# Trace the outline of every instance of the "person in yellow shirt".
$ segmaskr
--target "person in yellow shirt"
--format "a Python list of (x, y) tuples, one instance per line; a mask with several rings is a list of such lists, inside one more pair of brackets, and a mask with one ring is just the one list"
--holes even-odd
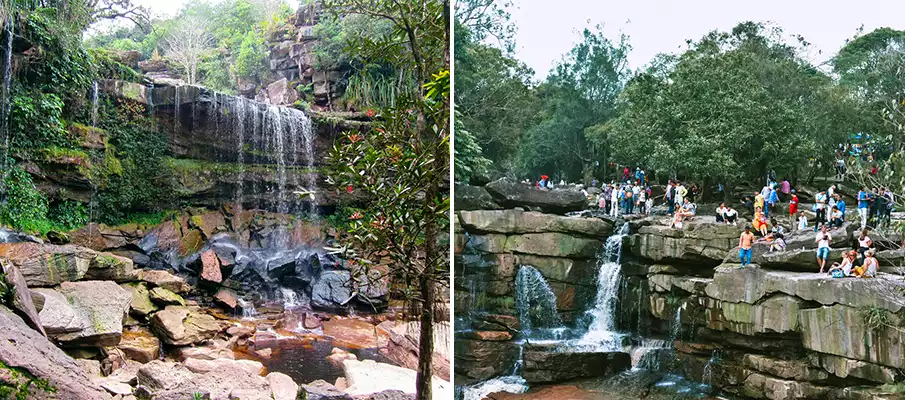
[(764, 195), (759, 192), (757, 192), (754, 199), (754, 205), (755, 209), (760, 208), (763, 210), (765, 199)]

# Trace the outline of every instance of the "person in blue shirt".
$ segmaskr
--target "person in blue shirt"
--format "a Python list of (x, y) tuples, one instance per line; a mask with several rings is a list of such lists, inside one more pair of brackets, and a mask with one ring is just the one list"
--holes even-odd
[(858, 194), (858, 212), (861, 219), (861, 229), (865, 229), (867, 225), (868, 212), (869, 208), (870, 198), (868, 189), (865, 186)]
[(845, 220), (846, 204), (840, 194), (836, 193), (834, 196), (836, 197), (836, 206), (838, 209), (842, 214), (842, 218), (843, 222)]

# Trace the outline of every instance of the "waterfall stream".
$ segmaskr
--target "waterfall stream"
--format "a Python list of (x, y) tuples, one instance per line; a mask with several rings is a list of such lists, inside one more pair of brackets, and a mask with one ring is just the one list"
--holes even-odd
[(616, 307), (619, 296), (619, 290), (621, 275), (621, 251), (623, 239), (629, 232), (629, 227), (626, 222), (611, 236), (607, 239), (603, 252), (598, 258), (598, 272), (596, 301), (593, 308), (586, 312), (591, 321), (588, 330), (577, 344), (587, 346), (594, 346), (596, 351), (619, 351), (622, 346), (621, 341), (622, 335), (616, 331)]
[(13, 13), (10, 13), (9, 20), (6, 24), (6, 41), (4, 46), (2, 72), (2, 87), (0, 87), (0, 147), (0, 179), (0, 202), (6, 202), (6, 195), (5, 180), (8, 169), (7, 162), (8, 157), (9, 133), (9, 119), (11, 108), (11, 102), (10, 97), (12, 78), (12, 50), (14, 30), (14, 24)]
[(557, 311), (556, 298), (552, 290), (546, 280), (540, 272), (532, 266), (522, 265), (519, 269), (516, 277), (515, 288), (516, 294), (515, 305), (521, 325), (523, 334), (527, 337), (531, 337), (535, 328), (558, 328), (562, 326), (562, 321)]

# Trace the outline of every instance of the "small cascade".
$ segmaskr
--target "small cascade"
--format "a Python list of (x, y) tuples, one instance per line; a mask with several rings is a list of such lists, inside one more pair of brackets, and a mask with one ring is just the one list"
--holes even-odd
[(467, 386), (462, 389), (462, 400), (481, 400), (487, 398), (487, 396), (493, 393), (504, 392), (520, 394), (525, 393), (528, 389), (527, 382), (519, 376), (503, 376), (482, 382), (472, 386)]
[(236, 162), (239, 166), (237, 172), (235, 200), (236, 205), (241, 209), (244, 198), (245, 162), (245, 128), (246, 114), (250, 111), (249, 102), (243, 97), (236, 97), (236, 108), (238, 112), (236, 113), (237, 121), (235, 132), (237, 147), (237, 151)]
[(239, 298), (237, 301), (241, 309), (241, 315), (242, 319), (252, 319), (259, 315), (253, 303), (254, 302), (249, 301)]
[(91, 99), (92, 103), (90, 113), (91, 125), (96, 127), (98, 123), (99, 93), (98, 82), (94, 81), (92, 86)]
[(660, 367), (661, 354), (665, 351), (671, 350), (671, 343), (662, 339), (644, 339), (640, 346), (633, 348), (630, 352), (632, 364), (632, 370), (636, 370), (659, 371)]
[(307, 302), (303, 301), (303, 297), (299, 296), (297, 292), (289, 288), (284, 287), (280, 287), (279, 290), (280, 296), (283, 303), (284, 309), (289, 309), (306, 308), (310, 305)]
[(718, 350), (714, 350), (711, 357), (705, 365), (703, 369), (702, 378), (702, 383), (708, 385), (712, 385), (713, 374), (713, 370), (716, 365), (718, 365), (721, 360)]
[(174, 130), (178, 132), (181, 126), (180, 113), (181, 104), (180, 95), (180, 91), (182, 86), (176, 86), (174, 89)]
[(598, 265), (597, 294), (594, 308), (588, 311), (586, 315), (590, 318), (591, 323), (586, 334), (579, 341), (580, 345), (595, 345), (598, 351), (613, 351), (621, 348), (620, 334), (616, 332), (616, 307), (618, 299), (621, 274), (621, 250), (623, 239), (629, 232), (629, 226), (625, 222), (616, 233), (607, 239), (603, 252), (598, 258)]
[(538, 328), (557, 328), (562, 326), (562, 322), (557, 310), (555, 295), (546, 280), (540, 272), (532, 266), (521, 265), (516, 276), (515, 289), (516, 293), (515, 300), (515, 305), (522, 329), (526, 337), (530, 337), (533, 329)]
[(671, 325), (670, 340), (673, 341), (680, 339), (682, 331), (681, 317), (683, 309), (686, 307), (686, 303), (684, 301), (683, 304), (678, 308), (675, 316), (673, 321)]

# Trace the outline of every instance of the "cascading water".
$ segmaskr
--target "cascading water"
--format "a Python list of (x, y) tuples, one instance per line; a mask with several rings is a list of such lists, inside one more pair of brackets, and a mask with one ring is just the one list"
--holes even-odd
[(90, 112), (91, 125), (95, 127), (97, 126), (98, 122), (99, 95), (98, 82), (94, 81), (92, 86), (91, 99), (92, 104)]
[(676, 314), (672, 323), (670, 340), (673, 341), (678, 340), (680, 337), (682, 332), (681, 317), (683, 309), (686, 307), (686, 303), (683, 302), (681, 306), (677, 308)]
[(8, 159), (9, 129), (9, 117), (11, 109), (10, 97), (12, 74), (12, 58), (14, 27), (13, 13), (10, 13), (9, 20), (6, 24), (6, 40), (3, 53), (2, 86), (0, 89), (0, 147), (0, 185), (0, 202), (6, 202), (6, 195), (5, 180), (8, 169), (6, 164)]
[(523, 264), (518, 271), (515, 283), (515, 305), (521, 325), (522, 331), (526, 337), (530, 337), (535, 328), (557, 328), (562, 326), (562, 321), (557, 311), (555, 295), (543, 275), (536, 268)]
[(527, 382), (519, 376), (504, 376), (485, 381), (472, 386), (463, 387), (461, 399), (466, 400), (482, 400), (492, 393), (504, 392), (513, 393), (524, 393), (528, 390)]
[(240, 298), (241, 299), (237, 299), (237, 303), (241, 309), (241, 315), (242, 319), (252, 319), (258, 315), (258, 313), (253, 303), (253, 302), (245, 300)]
[(597, 351), (615, 351), (621, 348), (620, 340), (622, 336), (616, 330), (616, 307), (619, 289), (621, 265), (621, 250), (623, 239), (629, 232), (629, 226), (626, 222), (616, 233), (608, 238), (605, 244), (604, 250), (598, 258), (598, 265), (597, 294), (594, 308), (588, 311), (587, 315), (591, 321), (587, 333), (578, 341), (578, 345), (595, 346)]
[(639, 370), (658, 371), (660, 367), (660, 361), (662, 352), (671, 350), (671, 344), (662, 339), (644, 339), (640, 346), (633, 348), (630, 352), (633, 370)]

